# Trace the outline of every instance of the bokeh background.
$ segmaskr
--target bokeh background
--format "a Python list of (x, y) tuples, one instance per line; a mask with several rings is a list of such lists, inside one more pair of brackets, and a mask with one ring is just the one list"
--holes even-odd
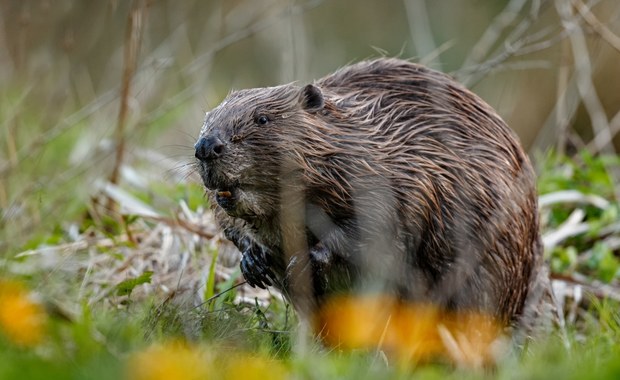
[[(447, 360), (417, 372), (417, 378), (620, 378), (620, 155), (620, 0), (0, 0), (0, 379), (101, 378), (284, 378), (291, 372), (298, 378), (386, 379), (412, 377), (382, 352), (387, 316), (398, 339), (392, 354), (403, 355), (406, 368), (432, 351)], [(525, 351), (511, 350), (498, 354), (508, 343), (491, 327), (490, 341), (472, 340), (416, 309), (392, 310), (381, 297), (369, 303), (354, 297), (333, 310), (333, 322), (340, 323), (353, 342), (365, 337), (369, 355), (347, 355), (308, 343), (293, 311), (276, 290), (251, 288), (239, 272), (240, 253), (219, 234), (195, 170), (194, 145), (206, 111), (216, 106), (231, 90), (293, 82), (308, 83), (352, 62), (382, 56), (404, 57), (450, 74), (489, 102), (517, 133), (537, 168), (541, 233), (559, 314), (553, 337), (539, 340)], [(476, 318), (461, 316), (459, 324), (480, 337)]]
[[(74, 200), (86, 200), (97, 191), (97, 180), (108, 177), (115, 166), (115, 150), (122, 135), (125, 153), (122, 162), (159, 168), (162, 178), (187, 177), (183, 169), (193, 158), (192, 148), (205, 111), (216, 105), (233, 89), (273, 85), (295, 81), (305, 84), (351, 62), (383, 55), (410, 58), (451, 74), (491, 104), (520, 137), (533, 158), (551, 148), (570, 154), (586, 146), (595, 151), (614, 152), (612, 140), (618, 145), (620, 97), (620, 4), (615, 0), (387, 0), (231, 0), (193, 1), (153, 0), (147, 1), (1, 0), (0, 9), (0, 207), (3, 216), (0, 226), (7, 233), (0, 245), (5, 250), (28, 239), (35, 226), (51, 227), (78, 206)], [(130, 15), (134, 14), (135, 59), (128, 62), (125, 48), (131, 40)], [(124, 70), (134, 66), (126, 100), (121, 95)], [(127, 106), (122, 132), (118, 132), (120, 104)]]

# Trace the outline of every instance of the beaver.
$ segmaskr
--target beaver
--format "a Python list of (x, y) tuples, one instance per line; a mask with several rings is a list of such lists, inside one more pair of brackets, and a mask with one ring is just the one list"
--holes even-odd
[(294, 83), (232, 92), (219, 106), (207, 113), (195, 148), (196, 164), (215, 214), (225, 236), (241, 250), (241, 271), (249, 285), (264, 288), (272, 285), (284, 293), (300, 313), (310, 315), (320, 309), (331, 295), (361, 291), (386, 293), (406, 302), (433, 304), (447, 311), (472, 310), (486, 313), (507, 326), (519, 320), (543, 264), (534, 169), (514, 133), (488, 104), (447, 75), (415, 63), (394, 58), (383, 58), (355, 63), (303, 87)]

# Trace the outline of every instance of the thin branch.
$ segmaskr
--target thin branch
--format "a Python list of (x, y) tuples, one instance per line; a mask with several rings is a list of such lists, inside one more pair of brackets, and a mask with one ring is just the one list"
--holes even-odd
[(500, 13), (500, 14), (495, 17), (490, 25), (485, 31), (482, 36), (473, 47), (464, 62), (462, 68), (470, 67), (479, 64), (484, 58), (488, 56), (491, 49), (495, 46), (507, 27), (513, 24), (518, 17), (523, 8), (527, 2), (527, 0), (511, 0)]
[(116, 150), (115, 163), (110, 177), (110, 181), (113, 185), (118, 183), (120, 168), (124, 159), (126, 140), (126, 122), (129, 105), (129, 98), (132, 79), (136, 70), (139, 50), (141, 45), (143, 31), (143, 27), (146, 15), (146, 0), (134, 0), (128, 17), (125, 37), (124, 60), (124, 67), (121, 91), (120, 104), (116, 132)]
[[(572, 13), (572, 9), (570, 4), (563, 0), (556, 0), (556, 8), (561, 18), (561, 22), (563, 26), (569, 33), (569, 40), (571, 44), (574, 62), (575, 62), (575, 71), (577, 83), (577, 88), (591, 120), (593, 130), (595, 134), (604, 136), (598, 142), (611, 140), (608, 120), (597, 93), (592, 80), (592, 76), (593, 70), (584, 33), (577, 19)], [(612, 144), (606, 143), (595, 146), (599, 152), (610, 154), (615, 153)]]
[(580, 209), (575, 209), (568, 218), (557, 230), (549, 232), (542, 237), (543, 245), (546, 252), (558, 245), (563, 241), (571, 237), (583, 234), (589, 231), (592, 227), (587, 223), (582, 221), (585, 217), (585, 212)]
[(585, 194), (576, 190), (564, 190), (546, 194), (540, 196), (538, 201), (541, 208), (550, 206), (551, 205), (559, 203), (582, 203), (590, 204), (601, 209), (606, 209), (610, 203), (605, 199), (599, 196), (592, 194)]
[(582, 274), (576, 273), (569, 275), (551, 275), (553, 282), (560, 281), (575, 288), (576, 287), (581, 287), (586, 292), (600, 299), (612, 299), (620, 302), (620, 290), (616, 287), (596, 281), (592, 281)]
[(620, 53), (620, 38), (616, 35), (605, 25), (598, 20), (598, 19), (591, 11), (582, 1), (577, 0), (573, 2), (575, 7), (579, 12), (585, 21), (592, 29), (596, 33), (605, 41), (616, 50)]
[(284, 18), (289, 16), (301, 14), (319, 5), (325, 0), (311, 0), (302, 4), (291, 7), (287, 5), (282, 7), (280, 11), (267, 18), (261, 19), (245, 28), (235, 31), (219, 40), (208, 50), (193, 60), (193, 62), (182, 69), (181, 72), (185, 74), (195, 72), (199, 70), (210, 61), (216, 53), (233, 44), (249, 37), (271, 26), (276, 22), (280, 21)]
[(116, 97), (115, 93), (117, 89), (113, 89), (100, 96), (89, 104), (83, 107), (78, 111), (66, 117), (55, 126), (45, 132), (33, 137), (28, 144), (21, 147), (17, 152), (17, 159), (16, 163), (10, 162), (5, 163), (0, 169), (0, 177), (7, 175), (17, 167), (18, 163), (29, 157), (68, 130), (78, 125), (82, 121), (106, 105), (112, 102)]
[(597, 147), (606, 145), (612, 143), (612, 139), (620, 132), (620, 111), (618, 111), (609, 123), (609, 128), (604, 133), (600, 133), (596, 134), (594, 138), (587, 144), (586, 149), (593, 152), (596, 151)]
[[(418, 57), (425, 57), (433, 53), (437, 48), (429, 22), (429, 18), (426, 5), (426, 0), (404, 0), (404, 3), (408, 19), (408, 23), (412, 41), (416, 50)], [(435, 62), (430, 62), (435, 69), (441, 70), (441, 61), (433, 61)]]
[(558, 75), (558, 80), (555, 113), (555, 123), (557, 135), (556, 149), (559, 155), (564, 155), (568, 139), (569, 121), (573, 113), (568, 113), (567, 94), (570, 74), (569, 61), (569, 56), (567, 43), (563, 42), (560, 48), (561, 50), (560, 65)]
[(469, 87), (474, 85), (502, 63), (514, 56), (548, 48), (554, 44), (556, 39), (561, 39), (561, 36), (557, 36), (548, 42), (538, 40), (549, 33), (547, 29), (524, 37), (531, 29), (532, 24), (537, 20), (541, 6), (540, 2), (533, 2), (529, 13), (518, 23), (512, 29), (504, 40), (503, 46), (497, 49), (495, 55), (483, 62), (475, 63), (485, 55), (490, 56), (488, 52), (499, 38), (509, 24), (514, 24), (517, 17), (523, 5), (518, 0), (513, 0), (496, 18), (483, 37), (484, 41), (480, 42), (477, 46), (478, 53), (469, 57), (461, 68), (453, 75), (462, 83)]
[[(590, 119), (592, 125), (592, 129), (595, 135), (593, 152), (614, 155), (615, 149), (612, 142), (613, 136), (612, 130), (605, 111), (602, 105), (593, 82), (593, 69), (586, 40), (584, 31), (579, 23), (579, 19), (573, 14), (573, 10), (571, 4), (563, 0), (556, 0), (556, 8), (560, 16), (562, 25), (569, 33), (569, 40), (571, 44), (574, 62), (577, 88)], [(616, 167), (606, 165), (606, 171), (614, 183), (618, 183), (620, 176), (620, 170)], [(614, 188), (615, 196), (616, 200), (620, 200), (620, 188)]]

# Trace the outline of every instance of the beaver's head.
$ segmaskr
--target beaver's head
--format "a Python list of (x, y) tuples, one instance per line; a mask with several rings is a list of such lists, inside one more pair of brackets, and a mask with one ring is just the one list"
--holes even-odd
[(195, 156), (198, 160), (198, 170), (207, 189), (214, 192), (216, 201), (229, 215), (246, 219), (272, 217), (279, 211), (279, 200), (282, 184), (291, 182), (293, 174), (300, 169), (298, 163), (304, 160), (304, 153), (295, 147), (294, 138), (300, 128), (309, 128), (308, 122), (314, 114), (323, 108), (324, 102), (322, 93), (317, 87), (310, 85), (302, 88), (292, 85), (284, 85), (276, 87), (245, 90), (235, 92), (230, 95), (218, 106), (206, 114), (205, 120), (195, 147)]

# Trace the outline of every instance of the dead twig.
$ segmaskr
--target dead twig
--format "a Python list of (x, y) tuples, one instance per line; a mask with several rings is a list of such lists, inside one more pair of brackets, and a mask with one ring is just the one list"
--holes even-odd
[[(593, 68), (589, 53), (584, 31), (580, 23), (580, 18), (575, 14), (571, 3), (563, 0), (556, 0), (555, 2), (557, 11), (561, 19), (561, 24), (568, 33), (575, 65), (575, 73), (577, 90), (588, 114), (590, 119), (595, 137), (593, 141), (593, 153), (601, 153), (611, 155), (616, 154), (613, 142), (613, 135), (611, 127), (604, 108), (600, 100), (593, 82)], [(620, 175), (618, 168), (612, 167), (606, 168), (608, 174), (612, 179), (614, 183), (618, 183)], [(620, 188), (615, 188), (615, 199), (620, 201)]]
[[(512, 0), (494, 20), (489, 28), (485, 32), (459, 70), (453, 74), (459, 81), (469, 87), (473, 86), (493, 70), (499, 67), (511, 57), (528, 54), (550, 48), (567, 36), (560, 30), (556, 35), (549, 37), (556, 29), (546, 28), (538, 32), (529, 34), (543, 7), (548, 3), (536, 1), (531, 3), (530, 11), (523, 16), (525, 4), (530, 2), (519, 0)], [(508, 34), (504, 39), (504, 43), (492, 52), (493, 47), (498, 45), (499, 38), (507, 33)], [(507, 28), (514, 25), (509, 31)]]
[(590, 204), (601, 209), (604, 209), (608, 207), (610, 203), (604, 198), (594, 194), (585, 194), (576, 190), (565, 190), (541, 195), (538, 200), (540, 208), (551, 206), (558, 203), (575, 203)]
[[(419, 57), (427, 57), (437, 50), (436, 44), (433, 38), (433, 34), (431, 29), (425, 0), (405, 0), (404, 2), (411, 36), (416, 52)], [(441, 72), (441, 63), (439, 60), (433, 61), (427, 61), (425, 62)]]
[[(124, 64), (119, 111), (115, 136), (116, 144), (116, 148), (115, 163), (110, 178), (111, 184), (118, 184), (120, 169), (124, 159), (126, 139), (125, 132), (131, 84), (137, 65), (138, 55), (142, 39), (144, 20), (145, 22), (147, 4), (146, 0), (134, 0), (128, 17), (126, 29), (124, 52)], [(112, 209), (111, 203), (109, 208)]]
[(513, 24), (520, 14), (527, 2), (526, 0), (511, 0), (500, 13), (499, 15), (495, 17), (489, 26), (471, 50), (464, 62), (462, 66), (464, 68), (473, 66), (479, 64), (484, 58), (488, 56), (491, 49), (496, 45), (506, 28)]
[(592, 152), (596, 151), (597, 147), (610, 143), (613, 138), (620, 132), (620, 111), (618, 111), (609, 123), (609, 128), (601, 133), (597, 133), (593, 139), (586, 145), (585, 149)]
[(576, 109), (576, 105), (570, 114), (567, 98), (567, 91), (569, 83), (570, 74), (569, 55), (569, 50), (566, 42), (563, 42), (560, 48), (561, 50), (560, 65), (558, 74), (557, 99), (555, 109), (555, 121), (557, 136), (556, 148), (559, 155), (564, 155), (568, 139), (569, 122)]
[(592, 29), (596, 33), (606, 42), (612, 47), (620, 53), (620, 37), (614, 34), (608, 27), (598, 20), (598, 19), (582, 1), (576, 0), (573, 3), (573, 4), (585, 21)]
[(561, 19), (561, 23), (565, 30), (569, 33), (568, 37), (571, 45), (573, 57), (575, 64), (575, 70), (577, 89), (590, 118), (595, 135), (601, 135), (605, 137), (598, 140), (596, 148), (598, 152), (610, 154), (614, 154), (614, 148), (609, 142), (611, 141), (608, 120), (593, 83), (592, 78), (593, 69), (584, 32), (577, 17), (573, 13), (571, 4), (563, 0), (555, 0), (556, 8)]
[(589, 224), (581, 221), (585, 218), (585, 212), (580, 209), (575, 209), (564, 223), (555, 230), (545, 234), (542, 238), (543, 244), (545, 251), (548, 251), (552, 249), (563, 241), (571, 237), (579, 235), (588, 232), (591, 228)]
[(604, 284), (599, 281), (594, 280), (594, 281), (589, 280), (586, 276), (579, 273), (574, 273), (570, 275), (562, 275), (552, 274), (551, 277), (553, 282), (560, 281), (572, 288), (580, 287), (586, 294), (589, 294), (599, 299), (611, 299), (620, 302), (620, 289), (614, 285)]

